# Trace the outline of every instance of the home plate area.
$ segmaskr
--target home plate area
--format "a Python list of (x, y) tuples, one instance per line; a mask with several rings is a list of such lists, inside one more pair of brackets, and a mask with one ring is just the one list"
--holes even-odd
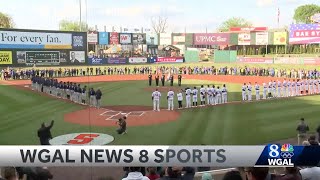
[(107, 118), (104, 120), (111, 121), (117, 121), (118, 119), (123, 117), (124, 116), (130, 117), (134, 116), (138, 117), (136, 116), (143, 116), (144, 113), (145, 115), (145, 111), (134, 111), (128, 112), (116, 111), (107, 109), (102, 113), (101, 112), (100, 116), (103, 116)]

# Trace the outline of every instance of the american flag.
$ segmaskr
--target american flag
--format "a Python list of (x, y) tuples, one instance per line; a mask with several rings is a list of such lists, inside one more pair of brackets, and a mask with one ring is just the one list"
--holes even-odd
[[(314, 36), (310, 37), (295, 37), (295, 33), (298, 31), (320, 31), (320, 24), (292, 24), (290, 27), (290, 35), (289, 33), (290, 38), (289, 40), (290, 44), (296, 44), (313, 43), (319, 43), (319, 41), (320, 37)], [(314, 35), (317, 35), (317, 33), (314, 33)], [(310, 33), (309, 34), (310, 36)]]

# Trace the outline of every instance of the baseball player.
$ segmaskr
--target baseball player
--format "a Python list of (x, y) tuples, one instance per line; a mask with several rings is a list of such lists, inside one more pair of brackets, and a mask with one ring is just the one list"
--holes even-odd
[(81, 90), (82, 94), (81, 95), (81, 100), (82, 104), (86, 104), (86, 90), (87, 86), (84, 86)]
[(212, 93), (211, 100), (211, 105), (216, 105), (216, 89), (214, 84), (211, 89)]
[(309, 94), (313, 94), (313, 89), (311, 79), (310, 77), (308, 80), (309, 92)]
[(169, 111), (174, 109), (174, 105), (173, 101), (174, 97), (174, 92), (170, 89), (168, 93), (167, 94), (168, 105), (168, 109)]
[(187, 88), (186, 91), (186, 108), (191, 108), (191, 94), (192, 92), (190, 88)]
[(301, 86), (301, 83), (299, 79), (297, 79), (296, 88), (296, 95), (299, 96), (301, 95), (301, 89), (300, 91)]
[(268, 85), (265, 83), (263, 83), (263, 99), (266, 99), (267, 97)]
[(255, 85), (256, 99), (257, 101), (260, 100), (260, 88), (258, 83), (256, 82), (255, 81)]
[(318, 92), (319, 94), (320, 92), (320, 79), (317, 79)]
[(313, 81), (314, 90), (314, 94), (317, 94), (319, 91), (317, 83), (317, 81), (315, 78)]
[(216, 104), (221, 104), (222, 102), (221, 96), (222, 92), (220, 89), (219, 85), (216, 90)]
[(227, 89), (225, 84), (223, 84), (222, 93), (222, 101), (223, 105), (225, 103), (227, 103)]
[(277, 97), (280, 98), (281, 97), (281, 93), (282, 85), (281, 81), (278, 80), (277, 85), (277, 89), (278, 87), (277, 91), (278, 91)]
[(203, 85), (202, 85), (200, 89), (200, 95), (201, 105), (199, 106), (204, 106), (205, 104), (205, 97), (206, 91)]
[(290, 97), (292, 93), (291, 92), (292, 87), (291, 89), (291, 83), (290, 78), (287, 83), (288, 92), (287, 93), (287, 97)]
[(285, 78), (282, 84), (282, 89), (283, 93), (282, 97), (287, 97), (287, 83)]
[(159, 107), (161, 94), (158, 90), (157, 88), (152, 94), (153, 108), (154, 111), (160, 111), (160, 108)]
[(185, 92), (181, 89), (182, 90), (178, 93), (177, 94), (178, 106), (179, 104), (178, 109), (182, 109), (182, 106), (183, 96), (182, 92)]
[(212, 92), (210, 85), (208, 85), (206, 89), (207, 101), (207, 105), (210, 105), (211, 104), (211, 100)]
[(269, 100), (272, 96), (272, 82), (271, 80), (268, 84), (268, 98)]
[(296, 88), (295, 90), (296, 84), (295, 80), (293, 80), (291, 84), (292, 87), (291, 92), (291, 96), (295, 96), (296, 94), (295, 95)]
[(273, 81), (272, 86), (272, 96), (273, 98), (277, 97), (276, 91), (276, 87), (277, 85), (276, 81)]
[(248, 101), (252, 101), (252, 88), (251, 83), (250, 81), (247, 87), (247, 93)]
[(94, 107), (96, 103), (95, 102), (95, 92), (93, 88), (91, 88), (89, 92), (89, 103), (91, 107)]
[(242, 87), (242, 101), (246, 101), (247, 99), (246, 95), (247, 87), (245, 82)]
[(198, 90), (195, 86), (193, 90), (192, 89), (192, 93), (193, 97), (192, 95), (193, 99), (192, 97), (193, 101), (193, 107), (197, 107), (198, 92)]

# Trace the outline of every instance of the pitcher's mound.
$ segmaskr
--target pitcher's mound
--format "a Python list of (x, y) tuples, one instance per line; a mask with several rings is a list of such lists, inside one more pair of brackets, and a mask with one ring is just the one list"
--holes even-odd
[(93, 108), (88, 108), (66, 114), (64, 116), (65, 121), (76, 124), (92, 126), (118, 126), (116, 123), (120, 117), (127, 116), (127, 126), (145, 126), (152, 125), (174, 121), (178, 119), (180, 115), (180, 113), (176, 111), (161, 110), (160, 112), (156, 112), (152, 110), (152, 107), (142, 106), (110, 106), (99, 109)]

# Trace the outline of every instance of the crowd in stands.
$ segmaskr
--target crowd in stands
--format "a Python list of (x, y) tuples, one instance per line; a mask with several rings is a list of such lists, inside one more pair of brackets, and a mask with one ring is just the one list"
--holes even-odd
[[(228, 171), (219, 179), (224, 180), (319, 180), (320, 174), (320, 167), (287, 167), (283, 169), (281, 173), (274, 172), (270, 168), (264, 167), (250, 167), (246, 168), (239, 168)], [(162, 168), (150, 167), (146, 168), (138, 167), (131, 167), (129, 168), (124, 168), (125, 174), (122, 180), (191, 180), (195, 179), (208, 180), (213, 180), (215, 179), (210, 172), (203, 172), (200, 174), (200, 178), (195, 177), (195, 168), (187, 167), (170, 167)], [(20, 179), (37, 180), (45, 180), (52, 179), (53, 176), (47, 168), (36, 167), (34, 168), (22, 168), (6, 167), (2, 169), (2, 178), (0, 175), (0, 180), (16, 180)], [(97, 180), (113, 180), (112, 176), (100, 178)]]
[(201, 66), (191, 67), (189, 66), (177, 67), (170, 65), (165, 66), (157, 66), (159, 67), (145, 66), (140, 67), (132, 66), (115, 66), (95, 67), (71, 68), (45, 68), (41, 69), (27, 68), (5, 68), (0, 71), (1, 78), (2, 80), (15, 79), (30, 79), (32, 76), (37, 75), (43, 77), (53, 78), (62, 77), (81, 76), (106, 75), (111, 75), (134, 74), (148, 74), (152, 73), (175, 74), (198, 74), (221, 75), (232, 75), (255, 76), (266, 76), (277, 77), (296, 78), (300, 79), (311, 78), (320, 78), (320, 71), (316, 70), (296, 69), (281, 69), (273, 68), (251, 67), (225, 67), (205, 66)]

